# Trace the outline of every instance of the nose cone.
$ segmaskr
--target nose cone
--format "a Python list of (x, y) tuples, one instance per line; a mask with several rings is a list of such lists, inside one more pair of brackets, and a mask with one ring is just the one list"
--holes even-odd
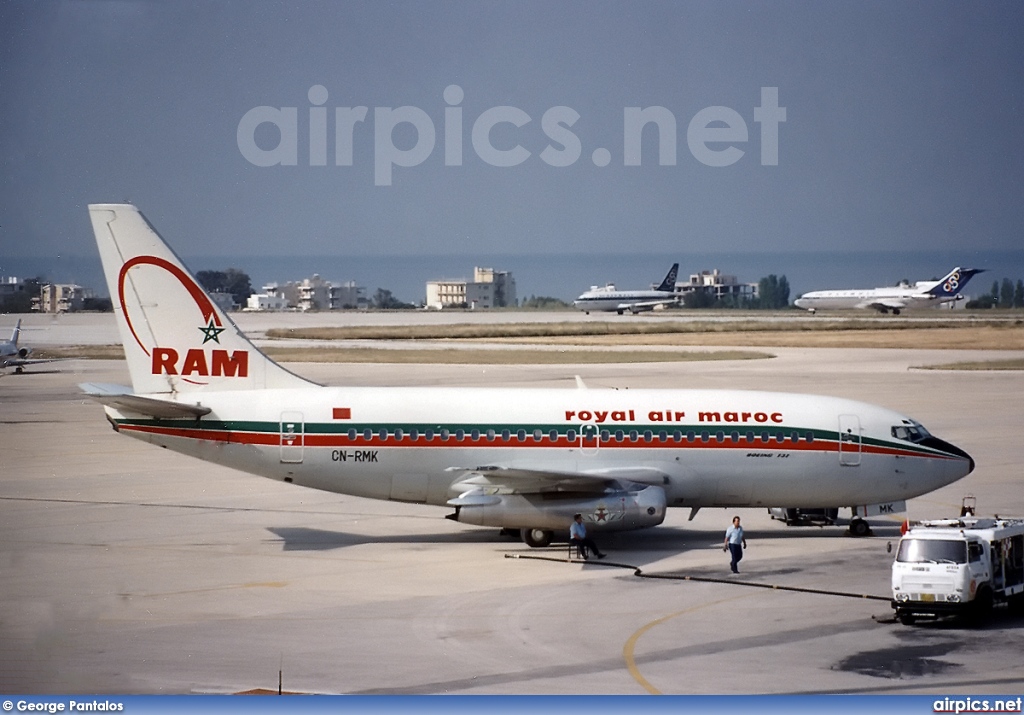
[(946, 441), (932, 436), (930, 436), (921, 442), (922, 445), (939, 450), (951, 456), (959, 458), (962, 467), (954, 471), (958, 474), (951, 481), (955, 481), (970, 474), (975, 469), (975, 462), (971, 456), (965, 451)]
[(807, 301), (802, 298), (799, 298), (794, 301), (794, 305), (797, 307), (802, 308), (806, 308), (807, 306)]

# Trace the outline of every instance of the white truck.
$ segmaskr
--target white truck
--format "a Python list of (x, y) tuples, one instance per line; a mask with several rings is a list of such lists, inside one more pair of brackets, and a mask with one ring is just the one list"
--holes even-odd
[(901, 537), (891, 574), (892, 596), (891, 604), (900, 622), (908, 626), (918, 618), (957, 615), (979, 622), (987, 617), (994, 604), (1006, 603), (1015, 608), (1024, 607), (1024, 518), (980, 518), (965, 516), (961, 518), (918, 522)]

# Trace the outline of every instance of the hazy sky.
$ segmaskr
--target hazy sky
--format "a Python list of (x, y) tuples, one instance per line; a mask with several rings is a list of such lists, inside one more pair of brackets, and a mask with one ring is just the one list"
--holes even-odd
[[(391, 254), (460, 253), (467, 244), (482, 253), (521, 253), (826, 250), (831, 249), (1021, 248), (1024, 216), (1024, 3), (946, 2), (238, 2), (34, 1), (0, 2), (0, 255), (96, 255), (84, 205), (91, 202), (134, 201), (182, 255)], [(643, 108), (676, 126), (660, 144), (658, 123), (644, 125), (640, 155), (628, 158), (629, 108)], [(757, 121), (762, 104), (764, 88), (775, 88), (786, 120)], [(263, 106), (286, 118), (294, 108), (295, 128), (264, 122)]]

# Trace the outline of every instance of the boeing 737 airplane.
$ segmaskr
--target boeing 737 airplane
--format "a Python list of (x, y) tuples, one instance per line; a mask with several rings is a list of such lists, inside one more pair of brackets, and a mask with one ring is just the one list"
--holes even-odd
[(675, 291), (675, 285), (678, 272), (678, 262), (672, 266), (662, 283), (652, 290), (640, 290), (618, 291), (612, 284), (602, 287), (592, 286), (590, 290), (581, 295), (573, 302), (574, 306), (588, 314), (592, 311), (614, 311), (621, 315), (627, 310), (635, 314), (644, 311), (652, 310), (657, 306), (675, 304), (682, 298)]
[(100, 204), (89, 207), (133, 387), (89, 384), (81, 387), (104, 406), (109, 423), (119, 433), (204, 460), (287, 483), (360, 497), (451, 507), (450, 519), (468, 524), (518, 530), (529, 546), (547, 545), (579, 512), (595, 530), (628, 530), (657, 526), (670, 507), (746, 507), (786, 504), (806, 508), (876, 504), (913, 498), (958, 480), (974, 470), (974, 460), (963, 450), (932, 435), (914, 419), (889, 409), (835, 397), (732, 390), (531, 389), (432, 387), (323, 387), (291, 373), (262, 354), (214, 303), (134, 205)]
[(19, 347), (19, 342), (21, 327), (21, 322), (19, 318), (12, 332), (11, 339), (7, 341), (0, 341), (0, 369), (14, 368), (16, 373), (23, 373), (25, 366), (53, 362), (58, 359), (28, 359), (28, 355), (33, 351), (28, 347)]
[(890, 312), (898, 316), (903, 309), (934, 307), (954, 303), (964, 297), (959, 293), (972, 277), (985, 269), (962, 269), (958, 266), (940, 281), (920, 281), (912, 285), (904, 282), (897, 286), (858, 290), (831, 290), (808, 292), (794, 301), (794, 305), (814, 313), (818, 309), (875, 309), (884, 314)]

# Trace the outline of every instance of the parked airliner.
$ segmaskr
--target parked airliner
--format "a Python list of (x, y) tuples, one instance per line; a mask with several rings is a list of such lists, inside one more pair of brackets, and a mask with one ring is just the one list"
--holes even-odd
[(88, 207), (124, 348), (132, 387), (89, 384), (82, 389), (105, 406), (106, 417), (117, 432), (200, 459), (292, 484), (367, 498), (451, 507), (453, 521), (520, 531), (527, 545), (546, 545), (579, 511), (596, 531), (637, 529), (659, 525), (670, 507), (748, 507), (785, 504), (809, 508), (883, 503), (916, 497), (960, 479), (972, 471), (975, 463), (965, 451), (928, 433), (917, 421), (890, 409), (836, 397), (733, 390), (524, 389), (427, 387), (323, 387), (294, 374), (264, 356), (211, 300), (174, 253), (133, 205), (97, 204)]
[(679, 264), (675, 263), (660, 284), (652, 290), (618, 290), (611, 284), (601, 287), (593, 286), (574, 301), (572, 305), (588, 314), (592, 311), (614, 311), (621, 315), (627, 310), (635, 314), (653, 309), (658, 306), (665, 306), (680, 303), (681, 297), (675, 290)]
[(14, 327), (10, 340), (0, 342), (0, 369), (14, 368), (16, 373), (23, 373), (26, 366), (58, 361), (56, 359), (28, 359), (33, 349), (23, 346), (19, 346), (19, 342), (21, 327), (21, 320), (19, 319)]
[(833, 290), (815, 291), (804, 294), (794, 301), (794, 305), (814, 313), (818, 309), (875, 309), (884, 314), (890, 312), (898, 316), (903, 309), (946, 306), (964, 298), (960, 292), (972, 277), (985, 269), (964, 269), (957, 267), (939, 281), (919, 281), (912, 285), (905, 282), (895, 287), (853, 290)]

